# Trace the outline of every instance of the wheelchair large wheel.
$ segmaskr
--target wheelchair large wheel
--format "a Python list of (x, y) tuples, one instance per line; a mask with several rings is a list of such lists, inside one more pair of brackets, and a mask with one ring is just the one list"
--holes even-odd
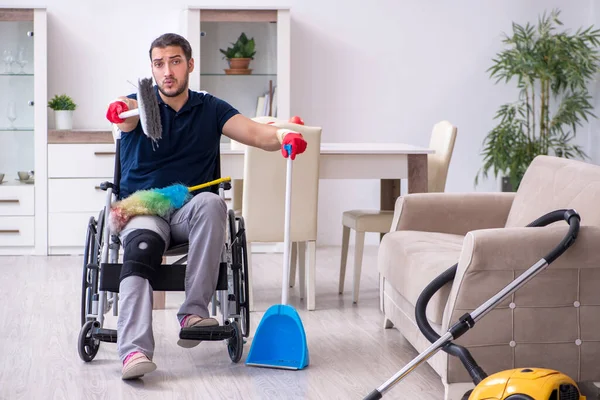
[[(249, 294), (248, 281), (248, 267), (246, 250), (245, 229), (243, 217), (236, 217), (233, 210), (229, 210), (228, 214), (231, 252), (233, 268), (232, 266), (233, 283), (235, 302), (235, 314), (240, 315), (240, 326), (243, 338), (249, 335), (250, 320), (248, 298)], [(238, 223), (236, 228), (236, 220)]]
[(83, 326), (87, 321), (87, 317), (92, 311), (92, 307), (94, 296), (98, 294), (98, 283), (100, 259), (100, 246), (102, 238), (103, 216), (102, 211), (97, 221), (94, 217), (90, 218), (87, 228), (84, 252), (83, 260), (82, 281), (81, 306), (81, 325)]
[(99, 340), (92, 337), (92, 331), (96, 322), (97, 321), (87, 321), (82, 327), (79, 335), (78, 342), (78, 352), (81, 359), (86, 362), (89, 362), (93, 360), (99, 350), (100, 342)]
[(243, 217), (239, 217), (238, 226), (238, 232), (241, 232), (239, 236), (239, 244), (242, 256), (242, 264), (240, 284), (240, 291), (239, 295), (240, 299), (240, 305), (241, 327), (243, 336), (248, 338), (250, 330), (250, 319), (249, 296), (249, 283), (247, 246), (245, 230), (245, 225)]
[(243, 337), (240, 326), (236, 320), (231, 323), (234, 331), (234, 335), (228, 341), (227, 348), (228, 346), (228, 352), (231, 360), (235, 363), (239, 362), (242, 357), (243, 353)]

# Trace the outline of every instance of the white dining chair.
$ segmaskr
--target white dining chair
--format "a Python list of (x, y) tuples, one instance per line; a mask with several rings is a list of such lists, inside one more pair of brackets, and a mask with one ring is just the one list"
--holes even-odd
[[(307, 310), (315, 310), (315, 288), (317, 221), (321, 133), (323, 128), (289, 123), (279, 120), (273, 124), (278, 127), (293, 130), (302, 134), (307, 143), (306, 151), (295, 158), (293, 171), (291, 225), (291, 242), (296, 243), (298, 259), (298, 277), (301, 299), (306, 298)], [(245, 151), (241, 214), (246, 225), (246, 236), (249, 247), (248, 254), (252, 254), (251, 247), (252, 243), (280, 243), (284, 241), (284, 225), (286, 165), (287, 160), (282, 156), (280, 151), (268, 152), (254, 147), (246, 146)], [(261, 277), (253, 277), (251, 257), (249, 257), (249, 295), (250, 309), (254, 310), (253, 282)], [(295, 268), (290, 273), (290, 286), (294, 286), (292, 278), (295, 274)], [(308, 269), (307, 273), (304, 263), (306, 253), (308, 257)], [(294, 253), (291, 259), (295, 259)]]
[[(372, 210), (356, 209), (343, 212), (342, 219), (343, 228), (339, 280), (339, 293), (343, 295), (350, 234), (353, 229), (355, 238), (353, 282), (353, 304), (358, 302), (365, 235), (367, 232), (386, 233), (390, 231), (394, 210)], [(434, 125), (430, 138), (429, 148), (434, 149), (436, 153), (428, 154), (428, 192), (444, 192), (449, 168), (457, 135), (457, 127), (446, 121), (441, 121)]]

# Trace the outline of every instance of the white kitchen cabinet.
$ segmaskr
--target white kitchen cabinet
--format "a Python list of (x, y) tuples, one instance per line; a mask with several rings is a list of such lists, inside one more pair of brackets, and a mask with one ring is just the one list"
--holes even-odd
[[(29, 254), (44, 255), (47, 251), (47, 182), (46, 178), (47, 98), (47, 17), (45, 8), (0, 8), (0, 101), (0, 174), (5, 175), (0, 181), (0, 255), (24, 255)], [(27, 172), (34, 172), (32, 179), (19, 180), (18, 171)]]
[(100, 189), (100, 183), (113, 180), (115, 157), (115, 145), (110, 131), (71, 131), (67, 132), (51, 131), (48, 146), (48, 244), (49, 254), (83, 254), (87, 224), (91, 216), (97, 217), (105, 203), (107, 193)]

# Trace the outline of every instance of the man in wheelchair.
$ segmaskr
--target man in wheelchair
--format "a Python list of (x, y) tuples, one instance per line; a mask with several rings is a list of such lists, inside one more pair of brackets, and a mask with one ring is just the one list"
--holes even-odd
[[(167, 33), (154, 40), (149, 52), (163, 133), (161, 139), (155, 144), (144, 134), (138, 116), (120, 119), (118, 114), (137, 107), (136, 94), (120, 97), (109, 105), (106, 115), (108, 120), (117, 125), (121, 132), (120, 156), (121, 174), (119, 198), (124, 198), (139, 190), (164, 187), (176, 183), (192, 186), (213, 180), (218, 161), (220, 136), (224, 135), (241, 143), (270, 151), (282, 150), (283, 157), (288, 157), (282, 145), (292, 144), (292, 158), (306, 149), (306, 143), (301, 134), (255, 122), (243, 116), (228, 103), (207, 93), (193, 91), (188, 88), (189, 74), (195, 69), (189, 42), (179, 35)], [(117, 326), (118, 335), (117, 342), (119, 356), (123, 363), (122, 379), (137, 378), (156, 369), (153, 362), (154, 342), (152, 323), (153, 276), (166, 250), (174, 244), (189, 242), (185, 282), (185, 299), (177, 315), (181, 328), (219, 325), (218, 321), (210, 316), (208, 307), (216, 287), (221, 253), (226, 233), (227, 207), (222, 198), (208, 189), (198, 193), (186, 204), (166, 219), (155, 216), (136, 216), (121, 230), (120, 239), (124, 249), (119, 288), (119, 312)], [(200, 341), (179, 339), (178, 345), (187, 348), (195, 347)]]

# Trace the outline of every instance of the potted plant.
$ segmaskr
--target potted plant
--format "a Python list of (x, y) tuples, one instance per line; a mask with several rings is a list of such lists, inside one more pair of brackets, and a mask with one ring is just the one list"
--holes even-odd
[(600, 31), (590, 27), (572, 34), (567, 31), (557, 32), (557, 26), (562, 24), (559, 18), (560, 10), (553, 10), (548, 17), (545, 13), (539, 18), (537, 28), (528, 23), (524, 26), (513, 23), (513, 36), (505, 35), (503, 42), (509, 47), (498, 54), (488, 72), (499, 81), (507, 82), (514, 78), (520, 91), (517, 101), (500, 106), (494, 119), (499, 120), (498, 125), (488, 133), (483, 142), (483, 165), (475, 179), (476, 186), (480, 174), (485, 178), (491, 169), (496, 177), (501, 173), (508, 190), (516, 190), (528, 166), (537, 155), (551, 155), (568, 158), (588, 158), (579, 145), (572, 143), (578, 126), (582, 126), (582, 121), (588, 121), (588, 117), (596, 117), (592, 111), (591, 97), (587, 89), (588, 83), (599, 69), (599, 58), (597, 47), (600, 42)]
[(227, 59), (230, 68), (225, 70), (225, 74), (250, 74), (252, 70), (249, 67), (250, 61), (254, 59), (254, 55), (256, 54), (254, 38), (249, 39), (245, 33), (242, 33), (235, 43), (231, 43), (232, 47), (228, 47), (227, 49), (220, 49), (220, 52), (225, 56), (222, 58)]
[(69, 96), (64, 94), (62, 95), (55, 95), (48, 103), (48, 107), (55, 111), (55, 128), (58, 130), (72, 130), (72, 115), (77, 106)]

